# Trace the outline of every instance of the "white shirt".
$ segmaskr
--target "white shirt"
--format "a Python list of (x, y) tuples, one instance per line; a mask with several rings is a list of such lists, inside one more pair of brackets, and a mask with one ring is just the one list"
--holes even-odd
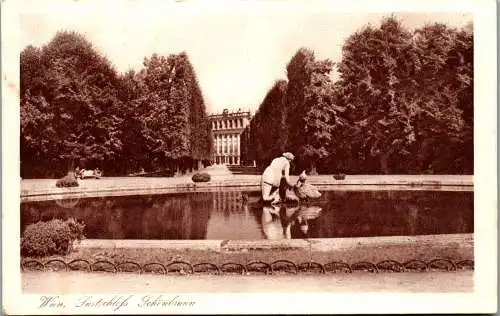
[(289, 175), (290, 165), (290, 161), (284, 156), (273, 159), (271, 163), (265, 170), (262, 177), (262, 181), (277, 187), (279, 186), (281, 181), (281, 177), (284, 176), (290, 184)]

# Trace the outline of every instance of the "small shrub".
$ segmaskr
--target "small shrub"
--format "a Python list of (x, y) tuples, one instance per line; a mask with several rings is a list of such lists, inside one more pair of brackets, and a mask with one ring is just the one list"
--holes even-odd
[(24, 256), (32, 256), (37, 257), (55, 255), (64, 255), (69, 253), (72, 249), (74, 241), (81, 240), (84, 238), (83, 232), (85, 225), (76, 221), (76, 220), (72, 218), (65, 221), (58, 219), (54, 219), (44, 222), (39, 222), (28, 225), (25, 230), (21, 239), (21, 254)]
[(62, 178), (58, 180), (57, 179), (56, 186), (59, 187), (75, 187), (79, 186), (78, 182), (74, 173), (73, 172), (69, 172), (67, 175)]
[(207, 182), (211, 180), (211, 178), (209, 174), (207, 173), (197, 173), (192, 176), (192, 181), (195, 182)]
[(341, 173), (340, 174), (336, 174), (334, 175), (334, 179), (339, 180), (344, 180), (346, 176), (345, 174)]

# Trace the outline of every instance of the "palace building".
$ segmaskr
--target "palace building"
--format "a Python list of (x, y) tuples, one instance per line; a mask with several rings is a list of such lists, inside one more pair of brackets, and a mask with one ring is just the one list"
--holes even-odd
[(214, 148), (213, 153), (213, 162), (219, 164), (240, 165), (240, 135), (244, 129), (250, 122), (252, 116), (249, 111), (243, 111), (239, 110), (235, 112), (230, 112), (226, 109), (220, 114), (214, 114), (209, 116), (211, 123)]

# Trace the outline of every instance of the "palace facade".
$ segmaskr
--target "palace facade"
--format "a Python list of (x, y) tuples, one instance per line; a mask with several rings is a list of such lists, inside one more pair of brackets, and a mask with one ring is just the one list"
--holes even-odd
[(243, 111), (239, 110), (235, 112), (230, 112), (226, 109), (220, 114), (214, 114), (209, 116), (212, 127), (212, 134), (214, 147), (213, 154), (213, 162), (216, 164), (240, 165), (240, 135), (244, 129), (250, 122), (252, 116), (249, 111)]

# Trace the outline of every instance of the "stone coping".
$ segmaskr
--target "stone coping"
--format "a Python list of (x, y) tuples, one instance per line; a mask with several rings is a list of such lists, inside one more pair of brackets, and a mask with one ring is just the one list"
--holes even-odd
[[(196, 192), (202, 192), (238, 190), (242, 188), (249, 191), (260, 190), (260, 175), (228, 175), (226, 176), (214, 176), (210, 182), (204, 183), (193, 183), (189, 177), (169, 178), (150, 178), (130, 177), (104, 178), (97, 180), (82, 180), (79, 187), (71, 188), (59, 188), (55, 187), (56, 180), (50, 179), (29, 179), (21, 180), (21, 202), (47, 200), (62, 198), (77, 198), (126, 195), (161, 194)], [(348, 175), (345, 180), (336, 180), (330, 175), (310, 176), (307, 181), (321, 190), (416, 190), (449, 191), (473, 191), (473, 176), (465, 175), (390, 175), (386, 176)], [(295, 182), (295, 177), (291, 177)]]
[(148, 249), (155, 248), (159, 249), (176, 250), (186, 249), (193, 250), (232, 251), (267, 250), (271, 249), (294, 250), (293, 249), (317, 252), (326, 252), (334, 250), (345, 250), (354, 249), (358, 247), (369, 247), (376, 249), (391, 246), (405, 246), (409, 247), (416, 246), (422, 247), (427, 245), (473, 248), (474, 244), (474, 238), (473, 234), (442, 234), (438, 235), (400, 236), (365, 237), (345, 238), (296, 239), (282, 240), (122, 240), (114, 240), (90, 239), (84, 240), (77, 245), (77, 248), (100, 248), (104, 249), (108, 248)]

